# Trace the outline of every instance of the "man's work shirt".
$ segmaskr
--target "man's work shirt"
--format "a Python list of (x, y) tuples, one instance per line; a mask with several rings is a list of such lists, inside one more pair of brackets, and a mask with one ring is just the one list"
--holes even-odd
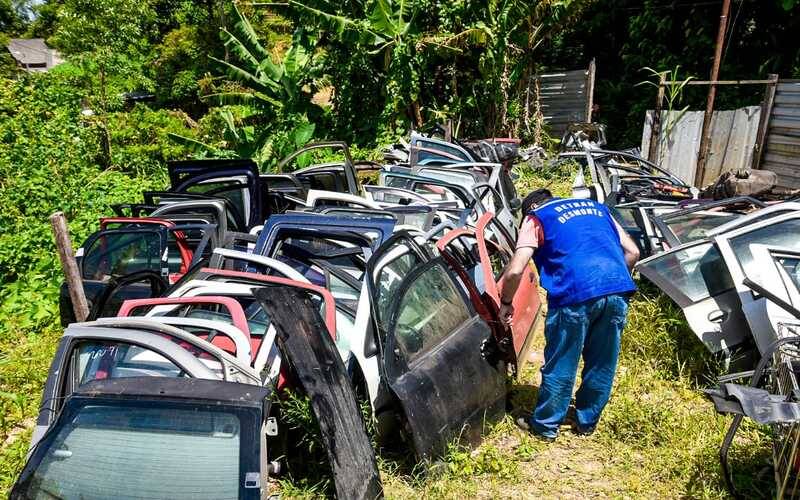
[(612, 294), (634, 292), (636, 288), (626, 264), (617, 226), (607, 208), (603, 205), (592, 200), (555, 198), (530, 212), (523, 223), (517, 243), (517, 248), (530, 247), (535, 249), (534, 260), (539, 272), (541, 285), (548, 291), (548, 302), (551, 307), (559, 307), (576, 304), (595, 298)]

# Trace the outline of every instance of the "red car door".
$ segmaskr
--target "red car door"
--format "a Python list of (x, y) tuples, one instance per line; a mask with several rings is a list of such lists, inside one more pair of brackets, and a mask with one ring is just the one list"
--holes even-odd
[[(477, 222), (475, 230), (462, 228), (451, 231), (443, 236), (437, 243), (439, 250), (448, 256), (448, 261), (463, 268), (458, 273), (468, 275), (494, 315), (500, 308), (500, 291), (503, 285), (503, 271), (511, 258), (511, 254), (496, 241), (498, 230), (491, 227), (497, 224), (492, 213), (486, 213)], [(527, 359), (533, 336), (541, 310), (541, 299), (539, 295), (536, 271), (531, 261), (525, 272), (513, 300), (514, 310), (510, 330), (503, 325), (504, 335), (510, 338), (519, 371)]]

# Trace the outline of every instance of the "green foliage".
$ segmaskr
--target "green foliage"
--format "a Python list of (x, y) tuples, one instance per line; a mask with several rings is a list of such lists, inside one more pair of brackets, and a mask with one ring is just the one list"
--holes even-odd
[(474, 451), (463, 446), (451, 445), (445, 457), (449, 473), (458, 476), (470, 476), (486, 474), (490, 474), (503, 479), (511, 479), (518, 475), (519, 471), (517, 462), (509, 457), (506, 453), (491, 445), (483, 446)]
[(236, 63), (214, 57), (210, 57), (224, 69), (230, 84), (204, 97), (206, 101), (223, 106), (215, 111), (223, 123), (223, 131), (220, 143), (213, 144), (186, 137), (178, 133), (171, 133), (170, 137), (176, 142), (189, 148), (201, 157), (228, 157), (251, 158), (264, 167), (274, 165), (284, 156), (307, 143), (313, 135), (316, 124), (309, 122), (308, 116), (318, 116), (321, 110), (312, 103), (309, 89), (313, 82), (314, 69), (312, 55), (305, 49), (309, 39), (303, 30), (296, 30), (291, 44), (279, 62), (273, 62), (272, 56), (260, 42), (251, 24), (234, 3), (233, 10), (235, 22), (231, 28), (221, 28), (221, 37), (226, 48), (237, 59)]
[(280, 409), (281, 425), (285, 427), (288, 434), (287, 441), (290, 445), (290, 455), (285, 458), (288, 465), (287, 478), (283, 483), (285, 488), (295, 488), (303, 491), (307, 494), (328, 494), (333, 491), (332, 474), (319, 426), (313, 413), (310, 402), (307, 396), (289, 391), (274, 402)]
[(459, 134), (487, 136), (506, 134), (532, 136), (538, 117), (534, 114), (531, 96), (538, 45), (564, 24), (573, 22), (590, 0), (552, 0), (541, 2), (525, 0), (501, 0), (481, 3), (461, 1), (442, 4), (428, 0), (401, 0), (359, 1), (336, 5), (320, 0), (294, 0), (288, 3), (293, 8), (289, 13), (300, 23), (313, 25), (324, 32), (318, 47), (324, 52), (324, 68), (334, 88), (333, 126), (340, 133), (364, 143), (364, 135), (374, 142), (403, 132), (412, 124), (417, 127), (430, 122), (454, 119)]

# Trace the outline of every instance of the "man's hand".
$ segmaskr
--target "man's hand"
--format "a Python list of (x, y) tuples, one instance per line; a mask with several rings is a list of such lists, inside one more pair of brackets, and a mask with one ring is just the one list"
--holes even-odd
[(511, 326), (512, 318), (514, 311), (513, 305), (511, 304), (506, 305), (502, 303), (500, 307), (499, 314), (500, 320), (510, 327)]

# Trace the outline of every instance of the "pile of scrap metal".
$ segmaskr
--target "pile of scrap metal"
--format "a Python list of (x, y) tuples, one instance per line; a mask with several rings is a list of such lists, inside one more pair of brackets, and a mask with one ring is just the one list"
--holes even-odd
[[(531, 269), (515, 300), (516, 312), (511, 327), (498, 319), (502, 270), (511, 257), (521, 213), (509, 172), (515, 143), (482, 140), (474, 149), (414, 134), (407, 159), (382, 166), (354, 164), (344, 143), (313, 144), (291, 155), (280, 166), (291, 174), (264, 174), (249, 160), (186, 161), (169, 164), (169, 190), (144, 193), (143, 201), (114, 207), (116, 216), (100, 219), (99, 230), (85, 241), (75, 255), (91, 310), (88, 320), (76, 324), (68, 288), (61, 288), (61, 318), (66, 328), (51, 364), (28, 460), (12, 492), (12, 498), (142, 497), (155, 498), (262, 498), (268, 491), (268, 478), (286, 469), (284, 457), (302, 452), (291, 441), (278, 402), (291, 390), (308, 396), (326, 445), (338, 497), (373, 498), (383, 495), (376, 462), (359, 406), (369, 406), (381, 444), (406, 443), (420, 459), (437, 456), (456, 437), (476, 442), (485, 423), (502, 416), (506, 408), (507, 375), (522, 367), (540, 313), (537, 280)], [(335, 148), (343, 160), (294, 170), (293, 164)], [(377, 169), (377, 185), (362, 185), (362, 177)], [(496, 156), (476, 158), (475, 150)]]

